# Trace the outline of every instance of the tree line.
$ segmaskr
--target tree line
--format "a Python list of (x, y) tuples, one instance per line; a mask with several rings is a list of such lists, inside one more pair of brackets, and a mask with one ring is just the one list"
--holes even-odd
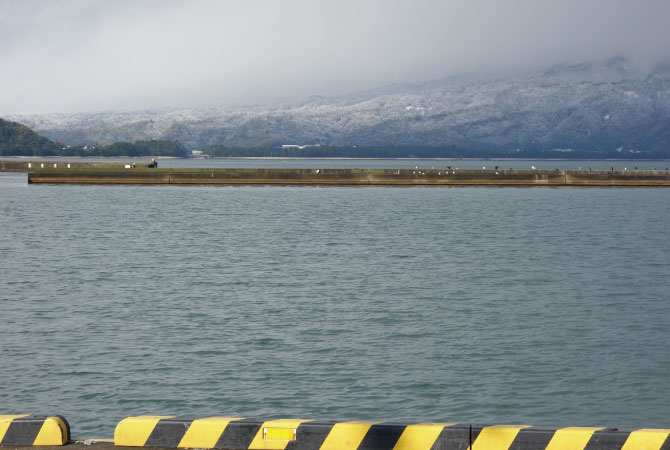
[(0, 142), (0, 156), (24, 156), (47, 157), (51, 156), (68, 157), (111, 157), (120, 156), (129, 157), (158, 156), (189, 157), (189, 153), (182, 143), (171, 141), (149, 140), (150, 141), (118, 142), (107, 145), (75, 146), (65, 146), (51, 142), (38, 141), (19, 145), (4, 142)]
[[(202, 153), (215, 157), (265, 157), (288, 158), (293, 157), (316, 158), (323, 157), (344, 158), (533, 158), (596, 159), (610, 158), (643, 159), (662, 159), (670, 156), (667, 148), (630, 152), (631, 151), (595, 149), (588, 150), (570, 149), (555, 150), (530, 147), (519, 149), (503, 149), (485, 146), (465, 148), (453, 145), (443, 146), (344, 146), (325, 145), (300, 147), (281, 147), (277, 146), (255, 147), (236, 147), (221, 145), (211, 145), (202, 149)], [(191, 152), (181, 143), (176, 141), (160, 140), (139, 140), (135, 142), (118, 142), (106, 145), (69, 146), (54, 142), (39, 135), (29, 128), (21, 124), (0, 119), (0, 156), (14, 156), (111, 157), (120, 156), (131, 157), (154, 156), (188, 157)]]
[(61, 143), (57, 143), (39, 135), (25, 125), (0, 119), (0, 156), (60, 156), (69, 157), (100, 156), (104, 157), (117, 156), (139, 157), (144, 156), (163, 156), (186, 157), (190, 154), (183, 144), (175, 141), (155, 140), (139, 140), (135, 142), (118, 142), (106, 145), (67, 146)]
[(516, 149), (501, 149), (486, 147), (479, 148), (452, 146), (332, 146), (328, 145), (284, 148), (280, 147), (233, 147), (221, 145), (212, 145), (204, 148), (203, 153), (213, 157), (262, 157), (289, 158), (293, 157), (316, 158), (418, 158), (519, 158), (536, 159), (549, 158), (572, 159), (600, 159), (604, 158), (641, 159), (668, 158), (668, 151), (643, 151), (636, 153), (599, 150), (555, 149), (532, 148)]

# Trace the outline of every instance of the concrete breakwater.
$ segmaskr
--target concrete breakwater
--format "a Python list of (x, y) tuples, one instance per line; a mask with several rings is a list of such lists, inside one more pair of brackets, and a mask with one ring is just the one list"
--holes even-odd
[[(0, 160), (0, 172), (28, 172), (49, 169), (79, 169), (102, 168), (114, 168), (121, 169), (133, 163), (89, 161), (55, 160), (36, 160), (20, 159), (18, 160)], [(149, 163), (144, 163), (145, 167)]]
[(484, 169), (480, 170), (412, 169), (267, 169), (232, 168), (193, 169), (189, 168), (162, 168), (132, 167), (120, 166), (80, 167), (41, 167), (28, 173), (28, 183), (73, 184), (160, 184), (183, 185), (196, 184), (219, 185), (333, 185), (356, 186), (447, 186), (470, 185), (515, 186), (670, 186), (670, 170), (630, 170), (590, 171), (562, 170), (504, 170)]

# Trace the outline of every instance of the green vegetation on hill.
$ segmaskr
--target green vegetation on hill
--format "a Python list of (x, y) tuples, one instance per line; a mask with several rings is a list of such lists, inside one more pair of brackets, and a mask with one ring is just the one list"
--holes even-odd
[(180, 142), (153, 140), (137, 141), (133, 143), (127, 142), (117, 142), (109, 145), (99, 146), (95, 145), (87, 146), (66, 146), (52, 141), (39, 135), (29, 128), (21, 124), (0, 119), (0, 156), (121, 156), (135, 157), (142, 156), (165, 156), (184, 157), (188, 156), (188, 151)]
[(28, 127), (18, 123), (4, 120), (0, 118), (0, 156), (20, 155), (31, 156), (54, 155), (60, 148), (57, 144), (46, 138), (40, 136)]
[(161, 156), (186, 157), (188, 153), (185, 147), (180, 142), (170, 141), (149, 140), (145, 141), (137, 141), (133, 143), (127, 142), (118, 142), (104, 146), (68, 147), (64, 151), (73, 152), (62, 156), (127, 156), (132, 157), (158, 155)]

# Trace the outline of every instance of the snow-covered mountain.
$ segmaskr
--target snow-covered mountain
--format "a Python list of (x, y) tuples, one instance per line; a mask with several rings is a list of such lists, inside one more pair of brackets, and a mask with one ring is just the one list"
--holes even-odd
[(625, 58), (616, 58), (605, 62), (555, 66), (545, 71), (511, 76), (457, 76), (418, 85), (395, 85), (375, 90), (338, 97), (313, 97), (299, 103), (258, 106), (65, 114), (33, 114), (9, 115), (9, 119), (26, 124), (48, 138), (71, 145), (154, 139), (178, 140), (192, 150), (215, 144), (246, 147), (303, 144), (378, 146), (398, 145), (411, 146), (447, 146), (466, 149), (490, 150), (531, 149), (571, 149), (634, 153), (639, 152), (670, 153), (670, 65), (657, 65), (653, 70), (641, 72), (630, 69)]

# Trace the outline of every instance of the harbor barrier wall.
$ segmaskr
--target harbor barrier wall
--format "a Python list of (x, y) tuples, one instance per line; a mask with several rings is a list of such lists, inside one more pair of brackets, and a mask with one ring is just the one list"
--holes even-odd
[(462, 424), (443, 424), (435, 423), (409, 424), (366, 422), (325, 422), (295, 419), (260, 421), (251, 419), (223, 418), (192, 419), (175, 417), (140, 417), (126, 418), (117, 426), (114, 439), (115, 445), (125, 446), (184, 448), (188, 447), (234, 449), (317, 450), (370, 450), (374, 449), (403, 450), (467, 450), (470, 440), (470, 426)]
[(61, 416), (57, 415), (32, 415), (24, 414), (22, 415), (0, 415), (0, 446), (58, 446), (66, 444), (70, 438), (70, 430), (68, 422)]
[[(218, 417), (194, 418), (175, 416), (136, 416), (123, 419), (116, 426), (113, 445), (119, 447), (227, 449), (232, 450), (459, 450), (670, 450), (670, 429), (625, 429), (594, 427), (571, 427), (559, 428), (522, 425), (476, 425), (460, 423), (411, 423), (352, 421), (324, 421), (301, 419), (260, 420), (235, 417)], [(0, 446), (62, 446), (70, 441), (69, 423), (61, 416), (35, 415), (0, 415)], [(93, 440), (83, 440), (70, 444), (89, 446)]]
[(197, 184), (242, 185), (265, 184), (290, 185), (405, 186), (443, 186), (474, 185), (509, 186), (670, 186), (670, 171), (661, 170), (637, 171), (510, 170), (444, 170), (434, 169), (418, 170), (396, 169), (258, 169), (236, 168), (195, 169), (173, 168), (101, 168), (45, 168), (28, 173), (28, 183), (75, 184), (167, 184), (180, 185)]
[(542, 427), (499, 425), (478, 427), (473, 425), (472, 430), (472, 445), (471, 450), (660, 450), (668, 447), (666, 443), (670, 430), (666, 429), (645, 429), (629, 430), (610, 428), (584, 427), (550, 428)]
[(248, 449), (253, 450), (267, 449), (284, 450), (665, 450), (670, 447), (668, 440), (670, 429), (651, 429), (625, 430), (591, 427), (578, 427), (556, 428), (515, 425), (501, 425), (483, 426), (454, 423), (425, 423), (409, 424), (386, 422), (328, 422), (294, 419), (263, 421), (249, 419), (212, 417), (201, 419), (167, 416), (140, 416), (123, 419), (117, 426), (114, 441), (117, 446), (184, 448), (218, 448), (230, 450)]

